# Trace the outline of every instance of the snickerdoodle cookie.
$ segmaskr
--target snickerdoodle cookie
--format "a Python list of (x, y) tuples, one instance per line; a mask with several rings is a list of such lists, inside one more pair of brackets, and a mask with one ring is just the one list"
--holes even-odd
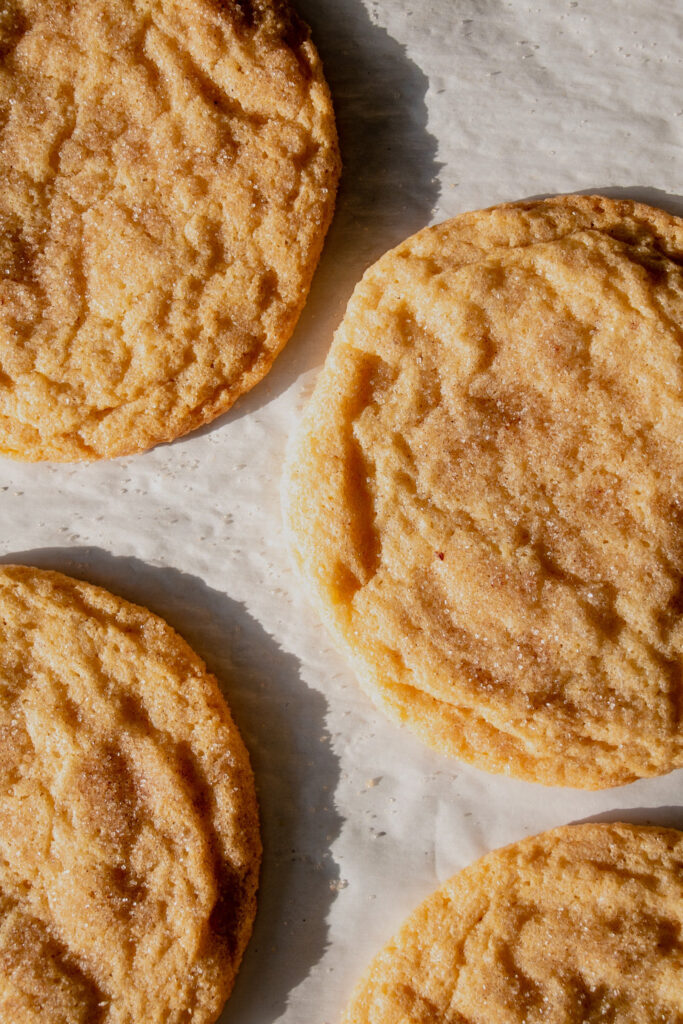
[(128, 454), (174, 438), (213, 419), (262, 378), (290, 336), (303, 305), (333, 210), (339, 166), (334, 115), (319, 59), (307, 29), (285, 0), (7, 0), (0, 11), (0, 453), (25, 459), (80, 460)]
[(157, 616), (93, 586), (55, 573), (8, 565), (0, 569), (0, 967), (0, 1020), (39, 1024), (209, 1024), (216, 1019), (229, 992), (251, 930), (260, 857), (257, 807), (248, 756), (214, 679), (182, 639)]
[(674, 1024), (683, 1018), (683, 972), (681, 968), (683, 917), (683, 834), (675, 830), (612, 824), (572, 826), (556, 829), (493, 852), (453, 877), (414, 912), (390, 944), (378, 955), (358, 987), (342, 1021), (347, 1024), (582, 1024), (607, 1020), (621, 1024)]
[(551, 784), (602, 788), (683, 766), (683, 340), (683, 220), (641, 204), (592, 196), (567, 196), (471, 212), (417, 234), (380, 259), (357, 286), (289, 455), (284, 505), (293, 547), (317, 608), (370, 694), (396, 720), (410, 724), (430, 745), (485, 768)]

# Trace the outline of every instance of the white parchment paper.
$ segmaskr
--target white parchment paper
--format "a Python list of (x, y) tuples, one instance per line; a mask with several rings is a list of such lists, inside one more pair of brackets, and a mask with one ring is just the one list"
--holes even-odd
[(598, 793), (550, 789), (492, 776), (433, 754), (374, 710), (334, 651), (294, 578), (282, 539), (279, 491), (283, 452), (354, 285), (367, 265), (402, 238), (430, 222), (505, 200), (576, 190), (639, 198), (683, 215), (680, 149), (683, 115), (681, 34), (683, 11), (678, 0), (535, 0), (297, 0), (322, 53), (338, 114), (345, 171), (335, 219), (301, 324), (267, 379), (226, 416), (198, 434), (141, 456), (100, 464), (67, 466), (0, 463), (1, 556), (84, 577), (166, 616), (217, 673), (251, 752), (260, 794), (265, 851), (259, 917), (237, 984), (220, 1022), (235, 1024), (335, 1024), (358, 974), (414, 906), (455, 871), (488, 850), (561, 823), (618, 818), (683, 826), (683, 774)]

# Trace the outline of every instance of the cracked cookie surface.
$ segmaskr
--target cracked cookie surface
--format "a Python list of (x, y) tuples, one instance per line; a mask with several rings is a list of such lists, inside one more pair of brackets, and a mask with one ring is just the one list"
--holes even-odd
[(26, 459), (76, 460), (118, 456), (170, 440), (215, 418), (264, 376), (292, 332), (303, 305), (334, 206), (339, 163), (332, 103), (307, 29), (282, 0), (9, 0), (0, 10), (0, 453)]
[(435, 747), (481, 767), (551, 784), (601, 788), (683, 766), (683, 340), (683, 220), (638, 203), (572, 195), (470, 213), (414, 235), (368, 270), (353, 295), (288, 457), (283, 504), (291, 543), (317, 608), (373, 700)]
[(248, 755), (214, 679), (184, 641), (162, 619), (103, 590), (59, 574), (18, 566), (0, 567), (0, 859), (0, 1020), (33, 1024), (212, 1024), (229, 992), (251, 930), (255, 909), (260, 850), (257, 806)]
[(683, 834), (676, 830), (600, 823), (559, 828), (491, 853), (455, 876), (422, 904), (374, 961), (358, 987), (343, 1019), (344, 1024), (585, 1024), (591, 1020), (625, 1024), (679, 1024), (683, 1019), (683, 976), (681, 972), (683, 913)]

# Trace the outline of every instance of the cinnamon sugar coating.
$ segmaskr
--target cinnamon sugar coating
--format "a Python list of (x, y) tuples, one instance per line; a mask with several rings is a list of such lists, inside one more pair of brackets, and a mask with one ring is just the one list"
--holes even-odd
[(0, 453), (24, 459), (79, 460), (118, 456), (168, 441), (213, 419), (264, 376), (291, 334), (305, 300), (333, 209), (339, 166), (334, 114), (318, 56), (306, 28), (284, 0), (6, 0), (0, 13)]
[(284, 504), (292, 546), (317, 608), (373, 700), (435, 747), (481, 767), (551, 784), (598, 788), (667, 772), (683, 764), (683, 370), (681, 324), (683, 309), (683, 221), (642, 204), (591, 197), (569, 196), (470, 213), (416, 234), (370, 267), (352, 297), (288, 459)]
[(258, 814), (249, 759), (214, 678), (180, 637), (159, 618), (94, 586), (57, 574), (19, 566), (0, 568), (0, 852), (0, 1020), (33, 1024), (213, 1024), (230, 990), (253, 924), (260, 857)]

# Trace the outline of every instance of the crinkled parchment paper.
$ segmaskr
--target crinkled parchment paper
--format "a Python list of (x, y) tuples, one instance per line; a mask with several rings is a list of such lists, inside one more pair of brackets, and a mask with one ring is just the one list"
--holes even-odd
[(373, 709), (330, 644), (293, 575), (282, 539), (279, 492), (283, 453), (354, 284), (365, 268), (386, 249), (429, 222), (502, 201), (563, 191), (599, 191), (643, 199), (680, 213), (681, 71), (681, 8), (676, 0), (623, 0), (617, 5), (593, 0), (299, 0), (298, 7), (313, 28), (336, 101), (345, 168), (337, 213), (300, 327), (266, 380), (210, 429), (144, 455), (103, 464), (68, 466), (0, 463), (2, 557), (57, 569), (92, 580), (167, 617), (217, 672), (251, 752), (260, 792), (265, 849), (260, 908), (254, 937), (222, 1021), (234, 1024), (334, 1024), (363, 966), (417, 902), (455, 871), (490, 849), (563, 822), (617, 818), (683, 826), (683, 774), (598, 793), (548, 789), (486, 774), (430, 753)]

